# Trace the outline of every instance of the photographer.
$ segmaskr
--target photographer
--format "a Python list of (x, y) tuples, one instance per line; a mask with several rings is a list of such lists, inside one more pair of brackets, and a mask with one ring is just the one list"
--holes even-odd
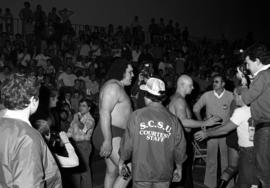
[(263, 188), (269, 187), (270, 185), (270, 145), (270, 99), (269, 101), (270, 91), (270, 51), (264, 45), (260, 44), (256, 44), (248, 48), (243, 54), (245, 59), (246, 67), (251, 73), (253, 81), (251, 83), (249, 88), (247, 88), (247, 80), (243, 72), (238, 68), (238, 72), (237, 77), (241, 80), (243, 89), (245, 88), (241, 95), (243, 100), (246, 105), (250, 105), (251, 109), (251, 114), (252, 120), (255, 126), (254, 144), (254, 148), (256, 167), (256, 173), (258, 178), (261, 183)]
[(132, 86), (131, 95), (134, 105), (134, 109), (139, 109), (145, 106), (144, 99), (144, 91), (143, 91), (139, 89), (140, 85), (145, 84), (149, 78), (150, 77), (152, 76), (154, 72), (152, 63), (150, 62), (143, 62), (142, 66), (140, 67), (138, 77), (133, 87)]
[[(70, 143), (68, 138), (65, 132), (60, 132), (59, 134), (51, 133), (50, 128), (50, 120), (49, 120), (40, 119), (36, 121), (34, 126), (41, 134), (54, 154), (61, 167), (65, 168), (69, 168), (78, 166), (79, 165), (79, 161), (77, 156), (73, 147)], [(64, 147), (67, 153), (67, 156), (63, 156), (59, 153), (64, 153), (59, 150), (63, 151)]]

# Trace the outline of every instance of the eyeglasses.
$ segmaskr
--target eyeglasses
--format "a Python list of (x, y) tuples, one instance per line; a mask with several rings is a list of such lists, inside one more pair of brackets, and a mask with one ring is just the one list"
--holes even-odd
[(217, 83), (221, 83), (219, 81), (215, 80), (212, 82)]

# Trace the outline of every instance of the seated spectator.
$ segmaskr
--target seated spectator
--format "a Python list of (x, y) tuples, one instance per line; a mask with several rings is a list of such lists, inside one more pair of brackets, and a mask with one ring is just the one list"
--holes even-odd
[(72, 72), (71, 66), (68, 66), (65, 71), (60, 74), (58, 78), (57, 78), (60, 83), (62, 83), (62, 86), (65, 87), (73, 87), (75, 83), (75, 81), (77, 78), (78, 77), (74, 74)]
[(99, 84), (96, 78), (96, 75), (95, 74), (91, 74), (90, 77), (90, 79), (86, 82), (85, 86), (86, 84), (86, 94), (90, 96), (91, 96), (95, 95), (99, 93)]
[(80, 94), (80, 90), (74, 90), (71, 98), (71, 108), (73, 112), (73, 113), (77, 113), (79, 110), (79, 102), (82, 98), (82, 95)]

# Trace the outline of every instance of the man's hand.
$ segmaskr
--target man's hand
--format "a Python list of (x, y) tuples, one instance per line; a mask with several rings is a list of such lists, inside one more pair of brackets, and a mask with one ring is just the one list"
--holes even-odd
[(111, 141), (104, 141), (100, 149), (100, 155), (101, 157), (105, 157), (106, 158), (110, 156), (112, 151), (112, 145)]
[(204, 126), (207, 126), (205, 127), (216, 125), (221, 123), (222, 119), (218, 116), (213, 116), (209, 118), (204, 122)]
[(248, 83), (246, 78), (244, 74), (243, 74), (239, 68), (238, 66), (237, 68), (237, 72), (236, 76), (240, 81), (241, 79), (241, 83), (243, 86), (247, 86)]
[(177, 168), (174, 170), (172, 182), (180, 182), (182, 178), (182, 168)]
[(119, 175), (123, 177), (124, 180), (128, 180), (129, 179), (131, 175), (131, 171), (129, 167), (127, 166), (129, 165), (124, 164), (124, 161), (120, 160), (119, 163), (118, 167), (119, 173)]
[(207, 137), (207, 135), (205, 131), (201, 130), (202, 131), (199, 131), (194, 134), (194, 138), (199, 141), (202, 141), (206, 139)]

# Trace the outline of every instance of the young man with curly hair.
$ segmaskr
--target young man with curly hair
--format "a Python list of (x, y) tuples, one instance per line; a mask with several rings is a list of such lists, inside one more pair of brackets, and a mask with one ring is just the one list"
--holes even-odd
[(42, 137), (32, 126), (29, 121), (29, 116), (35, 112), (39, 104), (38, 93), (39, 95), (39, 86), (35, 78), (19, 74), (13, 74), (8, 80), (3, 83), (1, 91), (1, 99), (6, 109), (2, 110), (0, 114), (0, 141), (1, 145), (0, 150), (0, 159), (1, 163), (0, 168), (0, 187), (25, 187), (29, 188), (46, 187), (61, 188), (62, 186), (60, 173), (56, 163), (52, 155)]

